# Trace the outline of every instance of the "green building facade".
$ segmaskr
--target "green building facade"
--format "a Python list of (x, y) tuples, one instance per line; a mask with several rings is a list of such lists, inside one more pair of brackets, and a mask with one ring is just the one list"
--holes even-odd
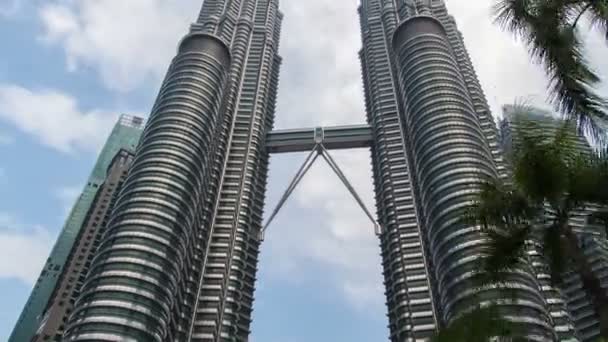
[(134, 151), (137, 146), (143, 130), (144, 119), (138, 117), (122, 115), (114, 127), (102, 150), (83, 190), (69, 214), (61, 232), (48, 258), (16, 324), (8, 342), (26, 342), (31, 340), (39, 326), (45, 309), (53, 292), (81, 228), (100, 187), (106, 178), (106, 172), (115, 155), (122, 149)]

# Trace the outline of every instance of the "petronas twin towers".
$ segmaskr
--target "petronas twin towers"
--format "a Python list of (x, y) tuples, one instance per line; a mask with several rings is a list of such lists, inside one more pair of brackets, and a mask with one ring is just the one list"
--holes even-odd
[[(448, 14), (443, 0), (362, 0), (359, 9), (363, 43), (361, 56), (368, 125), (301, 131), (280, 135), (272, 132), (281, 58), (278, 54), (281, 23), (278, 0), (206, 0), (197, 21), (179, 44), (178, 52), (168, 70), (98, 250), (66, 326), (65, 341), (247, 341), (249, 336), (270, 153), (302, 150), (302, 143), (320, 149), (367, 147), (371, 150), (391, 342), (424, 340), (474, 306), (502, 299), (503, 294), (494, 288), (478, 289), (471, 280), (477, 260), (487, 244), (478, 228), (461, 222), (461, 211), (476, 194), (475, 184), (483, 177), (504, 177), (504, 171), (498, 147), (496, 128), (455, 21)], [(501, 311), (510, 319), (527, 324), (527, 338), (545, 342), (568, 330), (568, 325), (561, 326), (542, 292), (536, 275), (524, 268), (513, 272), (507, 284), (519, 300), (502, 302)]]

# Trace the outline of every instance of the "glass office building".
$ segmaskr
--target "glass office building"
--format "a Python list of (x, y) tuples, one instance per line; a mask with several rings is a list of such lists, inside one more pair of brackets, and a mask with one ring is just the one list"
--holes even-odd
[(48, 304), (53, 301), (55, 288), (65, 272), (64, 268), (86, 222), (87, 215), (95, 205), (95, 200), (108, 175), (108, 170), (116, 156), (122, 150), (134, 152), (143, 128), (143, 120), (138, 117), (122, 115), (109, 136), (100, 154), (83, 190), (69, 214), (64, 226), (51, 252), (11, 335), (8, 341), (15, 342), (30, 341), (38, 329), (43, 318)]

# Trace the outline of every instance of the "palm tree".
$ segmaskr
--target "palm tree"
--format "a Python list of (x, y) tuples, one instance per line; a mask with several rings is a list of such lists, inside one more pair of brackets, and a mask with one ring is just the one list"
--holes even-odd
[[(604, 231), (604, 237), (608, 240), (608, 206), (602, 206), (597, 210), (593, 211), (588, 217), (588, 224), (595, 225), (603, 227)], [(598, 151), (600, 154), (600, 160), (608, 160), (608, 148), (604, 148), (603, 150)], [(608, 191), (608, 189), (603, 189), (604, 191)], [(604, 169), (608, 168), (608, 167), (604, 167)]]
[(585, 58), (577, 27), (581, 18), (585, 16), (589, 17), (592, 23), (599, 28), (608, 40), (608, 0), (498, 0), (495, 9), (495, 21), (500, 25), (522, 39), (527, 45), (532, 59), (543, 64), (550, 79), (550, 100), (565, 117), (576, 121), (580, 132), (588, 134), (599, 142), (605, 142), (605, 129), (603, 125), (608, 118), (607, 103), (605, 99), (595, 93), (591, 88), (600, 82), (600, 78), (591, 68)]
[(608, 209), (606, 208), (601, 209), (603, 210), (599, 210), (589, 215), (589, 223), (592, 224), (598, 224), (603, 226), (605, 231), (605, 235), (608, 239)]
[(592, 203), (605, 205), (608, 201), (608, 159), (605, 154), (580, 153), (573, 147), (573, 126), (564, 125), (550, 140), (530, 127), (523, 124), (516, 135), (520, 137), (511, 160), (513, 171), (512, 182), (504, 183), (493, 180), (482, 185), (478, 199), (466, 210), (465, 219), (479, 225), (487, 235), (490, 242), (480, 275), (484, 282), (500, 282), (506, 270), (522, 267), (528, 242), (535, 240), (540, 242), (554, 283), (559, 284), (564, 270), (574, 270), (580, 277), (584, 288), (599, 316), (601, 336), (608, 339), (608, 294), (593, 271), (579, 243), (578, 237), (571, 224), (571, 220), (585, 210)]
[(518, 339), (513, 337), (521, 328), (515, 323), (509, 321), (502, 317), (497, 306), (492, 305), (487, 307), (479, 307), (461, 316), (446, 328), (439, 331), (431, 340), (431, 342), (473, 342), (504, 341), (524, 341), (524, 339)]

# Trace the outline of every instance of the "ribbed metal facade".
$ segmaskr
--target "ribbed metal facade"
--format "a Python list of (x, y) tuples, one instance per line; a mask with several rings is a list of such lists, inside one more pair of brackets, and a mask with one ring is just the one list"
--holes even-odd
[(249, 336), (257, 262), (268, 162), (265, 140), (273, 125), (279, 66), (278, 45), (282, 15), (278, 10), (278, 2), (273, 0), (214, 1), (206, 0), (198, 19), (182, 42), (166, 76), (142, 139), (141, 144), (109, 225), (108, 233), (93, 263), (91, 272), (69, 323), (66, 340), (211, 341), (246, 341)]
[[(361, 52), (368, 118), (376, 136), (373, 149), (374, 171), (379, 216), (385, 230), (381, 237), (384, 263), (384, 271), (392, 342), (428, 338), (436, 329), (448, 324), (464, 312), (479, 304), (504, 299), (504, 294), (492, 289), (478, 290), (471, 279), (477, 259), (483, 255), (485, 240), (478, 228), (459, 223), (462, 209), (474, 199), (477, 183), (486, 177), (507, 177), (498, 145), (496, 127), (460, 35), (453, 19), (448, 14), (443, 1), (414, 1), (368, 0), (362, 2), (360, 9), (363, 44)], [(527, 324), (529, 339), (541, 341), (553, 339), (554, 325), (538, 283), (530, 268), (511, 274), (509, 287), (518, 293), (518, 301), (502, 305), (503, 311), (510, 318)]]
[[(564, 283), (562, 286), (564, 295), (567, 301), (567, 307), (575, 326), (576, 331), (582, 342), (594, 342), (599, 340), (600, 334), (599, 319), (593, 303), (582, 287), (583, 285), (580, 277), (575, 271), (571, 271), (564, 273)], [(608, 240), (605, 235), (594, 236), (586, 234), (579, 236), (580, 243), (586, 257), (589, 261), (593, 271), (598, 278), (605, 291), (608, 291)], [(584, 228), (589, 229), (588, 225), (581, 221), (572, 223), (575, 228)]]
[(379, 1), (363, 1), (359, 10), (361, 21), (363, 45), (360, 55), (362, 66), (368, 120), (374, 132), (374, 143), (372, 149), (374, 181), (379, 220), (384, 230), (381, 239), (382, 254), (391, 341), (427, 338), (439, 328), (433, 293), (434, 274), (430, 273), (426, 250), (426, 242), (419, 223), (419, 214), (414, 196), (408, 164), (405, 144), (406, 140), (403, 129), (403, 118), (400, 114), (395, 70), (393, 69), (391, 40), (398, 23), (398, 19), (393, 2)]
[[(502, 299), (504, 295), (493, 289), (476, 289), (472, 280), (479, 256), (483, 255), (485, 239), (477, 227), (461, 223), (462, 209), (476, 198), (476, 184), (485, 179), (499, 178), (489, 148), (466, 88), (464, 78), (459, 71), (443, 26), (438, 20), (430, 16), (417, 15), (409, 18), (401, 24), (394, 37), (393, 44), (400, 77), (400, 90), (405, 116), (405, 124), (412, 154), (412, 161), (416, 183), (415, 190), (420, 199), (424, 215), (422, 224), (425, 228), (437, 283), (438, 301), (440, 305), (444, 322), (448, 323), (480, 302)], [(522, 272), (512, 274), (512, 290), (517, 289), (519, 300), (508, 312), (519, 320), (530, 323), (530, 335), (542, 340), (550, 337), (551, 329), (543, 299), (540, 295), (535, 280), (531, 274)], [(514, 315), (527, 310), (527, 314)]]
[(442, 25), (432, 17), (416, 16), (406, 20), (395, 33), (393, 44), (400, 77), (400, 95), (403, 99), (406, 134), (412, 154), (412, 173), (416, 182), (415, 191), (418, 195), (424, 217), (420, 224), (425, 227), (430, 254), (437, 277), (438, 302), (441, 308), (443, 319), (448, 322), (474, 302), (471, 297), (476, 294), (470, 283), (470, 276), (483, 246), (483, 238), (476, 228), (458, 223), (463, 209), (475, 195), (471, 185), (479, 181), (479, 176), (497, 177), (489, 152), (451, 52)]
[(207, 34), (192, 32), (184, 38), (170, 67), (141, 139), (140, 146), (110, 221), (107, 234), (95, 258), (80, 297), (72, 314), (66, 334), (66, 340), (110, 340), (165, 341), (182, 339), (192, 313), (198, 279), (194, 276), (201, 273), (201, 259), (205, 246), (197, 237), (208, 235), (209, 227), (202, 226), (205, 198), (213, 196), (213, 165), (217, 134), (222, 118), (220, 110), (230, 66), (230, 51), (220, 39)]
[(46, 306), (40, 326), (31, 342), (58, 341), (62, 340), (67, 320), (80, 293), (86, 276), (89, 270), (93, 258), (105, 233), (108, 221), (131, 164), (134, 155), (132, 150), (121, 149), (116, 155), (108, 168), (104, 182), (100, 186), (95, 198), (88, 212), (84, 223), (65, 263), (52, 296)]
[(230, 90), (227, 96), (227, 114), (231, 120), (225, 122), (224, 133), (228, 138), (222, 178), (219, 186), (220, 194), (214, 206), (213, 226), (204, 261), (204, 269), (198, 293), (196, 314), (191, 326), (189, 341), (246, 341), (249, 335), (260, 241), (258, 236), (261, 229), (268, 165), (268, 153), (265, 147), (265, 140), (273, 125), (275, 105), (281, 59), (278, 54), (280, 32), (282, 17), (276, 0), (243, 0), (239, 1), (205, 1), (201, 16), (202, 22), (217, 17), (226, 19), (217, 25), (204, 25), (209, 32), (213, 32), (231, 41), (233, 60), (231, 74)]

